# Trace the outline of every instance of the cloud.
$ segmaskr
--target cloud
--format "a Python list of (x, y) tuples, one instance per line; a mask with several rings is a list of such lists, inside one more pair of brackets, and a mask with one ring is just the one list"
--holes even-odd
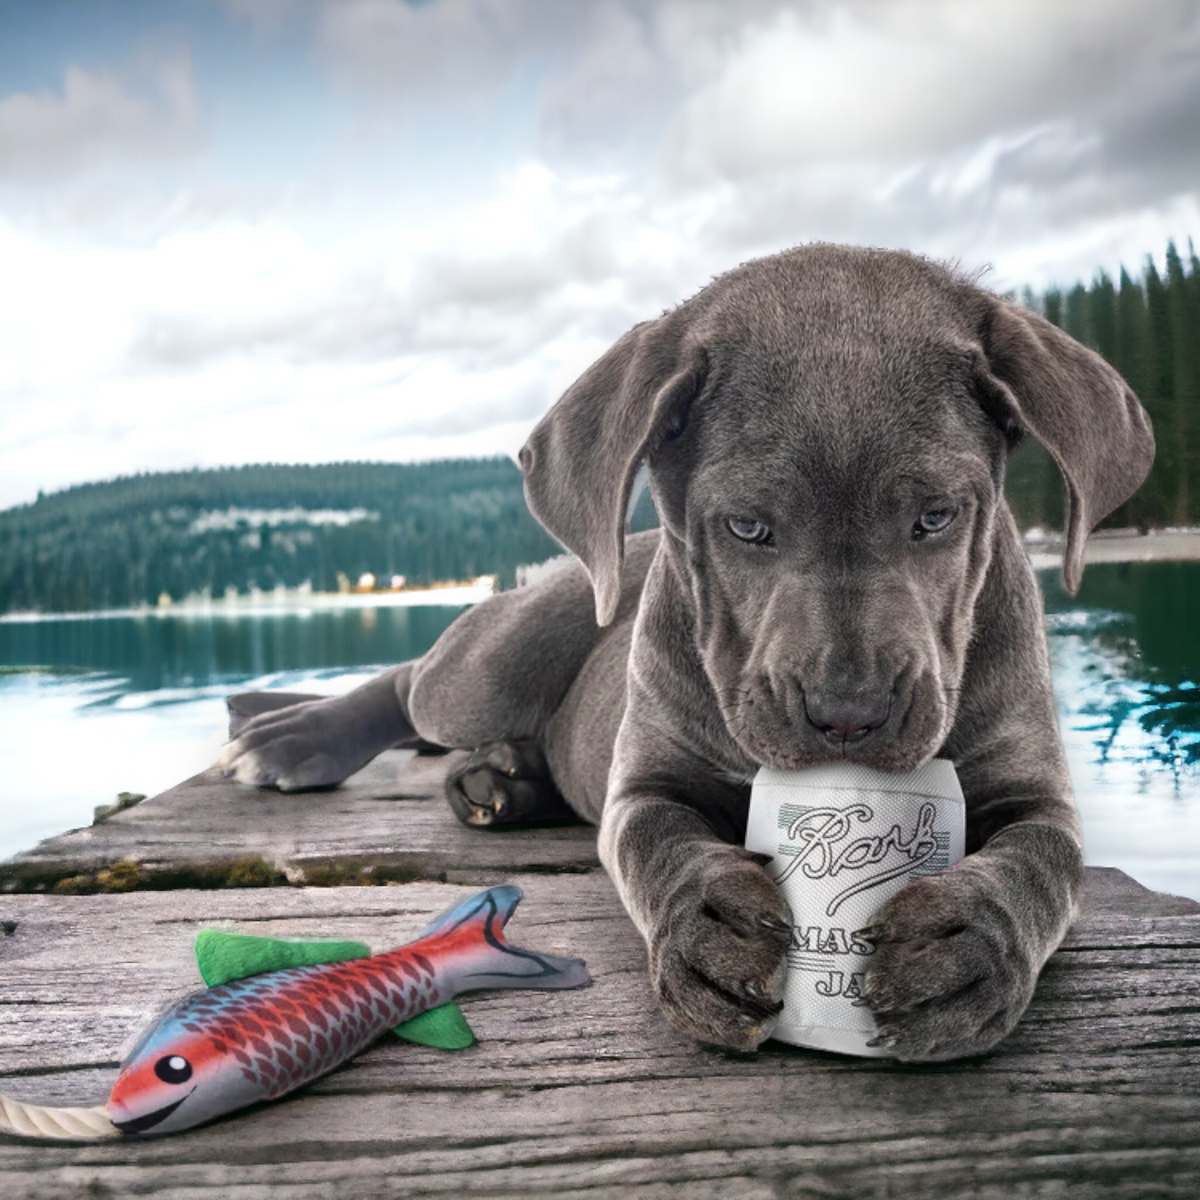
[(442, 103), (456, 96), (472, 97), (495, 90), (510, 81), (524, 54), (521, 42), (527, 36), (534, 47), (559, 21), (551, 9), (568, 6), (542, 6), (546, 21), (531, 22), (528, 8), (502, 0), (439, 0), (431, 4), (412, 4), (389, 0), (342, 0), (324, 5), (318, 23), (318, 47), (341, 78), (377, 95), (433, 95)]
[(167, 158), (194, 153), (203, 143), (203, 128), (189, 57), (183, 54), (157, 62), (138, 88), (113, 73), (67, 66), (61, 90), (14, 93), (0, 100), (0, 182), (66, 179), (85, 170), (114, 162)]
[(534, 161), (512, 170), (494, 193), (446, 213), (441, 223), (405, 226), (358, 241), (322, 242), (301, 226), (281, 220), (221, 225), (171, 234), (132, 257), (122, 276), (140, 281), (132, 309), (138, 329), (128, 349), (130, 367), (138, 371), (193, 371), (229, 359), (307, 363), (384, 362), (411, 355), (438, 355), (468, 373), (499, 368), (536, 354), (540, 347), (564, 335), (610, 337), (669, 302), (690, 279), (680, 263), (680, 242), (621, 185), (609, 177), (563, 176)]
[[(987, 281), (1000, 288), (1068, 282), (1161, 252), (1167, 236), (1200, 232), (1200, 4), (1003, 0), (738, 0), (431, 0), (342, 0), (290, 5), (228, 0), (211, 27), (192, 38), (203, 105), (186, 54), (118, 71), (53, 68), (63, 87), (0, 100), (0, 504), (30, 497), (35, 489), (132, 470), (269, 459), (406, 458), (516, 450), (535, 419), (624, 329), (671, 306), (738, 261), (816, 239), (899, 246), (993, 270)], [(237, 37), (239, 58), (221, 57), (224, 37)]]
[[(884, 5), (849, 1), (710, 10), (706, 21), (689, 21), (680, 9), (665, 9), (658, 36), (683, 90), (659, 142), (660, 192), (672, 197), (707, 197), (695, 236), (733, 257), (764, 253), (790, 243), (816, 239), (905, 246), (940, 256), (996, 263), (1003, 287), (1016, 284), (1002, 264), (1030, 259), (1017, 253), (1053, 227), (1067, 245), (1098, 244), (1075, 236), (1077, 225), (1105, 228), (1105, 264), (1130, 241), (1116, 230), (1146, 229), (1146, 211), (1158, 211), (1162, 231), (1197, 193), (1192, 164), (1200, 154), (1200, 10), (1192, 0), (1155, 5), (983, 0), (970, 4), (900, 0)], [(1089, 274), (1099, 264), (1071, 258), (1059, 271)], [(1030, 284), (1047, 283), (1051, 262), (1043, 260)]]
[(666, 166), (681, 179), (747, 179), (783, 169), (833, 162), (870, 162), (894, 166), (950, 152), (981, 139), (1066, 120), (1102, 121), (1118, 96), (1124, 105), (1142, 106), (1132, 85), (1145, 85), (1184, 44), (1196, 48), (1195, 5), (1186, 0), (1169, 0), (1157, 5), (1097, 4), (1087, 0), (982, 0), (967, 5), (950, 0), (897, 0), (886, 5), (861, 3), (780, 6), (768, 20), (755, 20), (727, 32), (729, 52), (716, 56), (706, 42), (680, 36), (673, 47), (683, 75), (696, 80), (702, 72), (688, 69), (688, 59), (713, 59), (713, 66), (682, 104), (666, 142)]
[(581, 27), (572, 36), (562, 69), (546, 80), (539, 94), (538, 152), (555, 159), (570, 159), (600, 152), (630, 157), (631, 149), (636, 156), (640, 143), (652, 142), (676, 99), (679, 83), (671, 63), (665, 58), (652, 12), (645, 5), (591, 4), (579, 6)]
[(285, 30), (298, 11), (294, 0), (224, 0), (223, 9), (233, 21), (247, 25), (258, 37), (271, 37)]

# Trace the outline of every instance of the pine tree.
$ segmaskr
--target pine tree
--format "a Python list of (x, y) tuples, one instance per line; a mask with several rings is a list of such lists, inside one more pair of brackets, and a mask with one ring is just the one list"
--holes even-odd
[(1195, 488), (1193, 481), (1200, 463), (1200, 431), (1197, 427), (1200, 408), (1200, 311), (1196, 308), (1194, 282), (1189, 280), (1173, 240), (1168, 245), (1166, 257), (1167, 276), (1166, 297), (1171, 342), (1172, 402), (1169, 423), (1163, 433), (1172, 440), (1177, 469), (1174, 489), (1168, 500), (1168, 520), (1175, 525), (1187, 525), (1193, 514)]
[[(1149, 396), (1148, 326), (1145, 290), (1131, 278), (1127, 270), (1122, 266), (1115, 300), (1112, 354), (1106, 356), (1127, 381), (1149, 411), (1152, 406)], [(1161, 499), (1154, 495), (1155, 483), (1148, 482), (1109, 519), (1116, 526), (1135, 526), (1144, 531), (1154, 524), (1154, 514), (1161, 506)]]

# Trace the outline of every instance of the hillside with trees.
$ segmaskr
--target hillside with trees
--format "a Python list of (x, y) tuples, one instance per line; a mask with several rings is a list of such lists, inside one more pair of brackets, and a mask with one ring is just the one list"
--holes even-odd
[[(543, 561), (560, 549), (526, 511), (519, 470), (507, 457), (414, 464), (352, 463), (306, 466), (263, 465), (145, 475), (79, 486), (0, 512), (0, 611), (80, 611), (154, 604), (163, 593), (176, 600), (196, 594), (309, 585), (316, 591), (337, 591), (340, 576), (352, 581), (369, 572), (384, 582), (400, 574), (412, 585), (495, 573), (503, 586), (511, 585), (518, 565)], [(1200, 263), (1190, 246), (1186, 261), (1171, 244), (1163, 274), (1149, 261), (1136, 282), (1124, 269), (1116, 283), (1101, 271), (1089, 285), (1024, 298), (1024, 302), (1106, 357), (1129, 380), (1153, 418), (1158, 444), (1156, 464), (1147, 484), (1105, 524), (1149, 528), (1200, 525)], [(1029, 438), (1010, 463), (1008, 494), (1022, 528), (1062, 529), (1063, 483), (1049, 455)], [(633, 520), (635, 529), (654, 524), (653, 510), (645, 494)]]
[(560, 550), (525, 509), (520, 473), (511, 459), (498, 458), (414, 464), (351, 463), (305, 466), (264, 465), (143, 475), (76, 487), (0, 513), (0, 611), (74, 611), (154, 604), (163, 592), (176, 600), (207, 591), (216, 598), (233, 589), (311, 586), (316, 591), (337, 591), (339, 574), (353, 581), (369, 571), (385, 582), (397, 574), (416, 584), (496, 573), (509, 580), (518, 564), (540, 561)]

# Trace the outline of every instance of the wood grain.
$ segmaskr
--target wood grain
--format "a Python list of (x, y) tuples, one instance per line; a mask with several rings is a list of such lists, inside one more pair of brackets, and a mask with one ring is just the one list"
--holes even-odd
[(246, 884), (362, 883), (427, 879), (488, 884), (515, 872), (583, 871), (597, 867), (594, 830), (580, 822), (513, 831), (483, 831), (465, 828), (454, 818), (442, 794), (444, 775), (465, 757), (461, 752), (443, 757), (414, 757), (411, 751), (387, 751), (336, 790), (287, 795), (233, 784), (211, 769), (100, 824), (52, 838), (0, 866), (0, 892), (55, 890), (70, 893)]

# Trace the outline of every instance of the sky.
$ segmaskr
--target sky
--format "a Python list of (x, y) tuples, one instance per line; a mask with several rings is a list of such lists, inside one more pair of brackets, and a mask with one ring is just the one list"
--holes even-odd
[(131, 473), (251, 462), (398, 461), (516, 452), (541, 413), (628, 326), (662, 312), (732, 265), (807, 241), (903, 247), (974, 269), (997, 291), (1068, 283), (1162, 256), (1168, 239), (1200, 241), (1200, 1), (1186, 0), (278, 0), (0, 0), (0, 507), (32, 501), (39, 492)]

